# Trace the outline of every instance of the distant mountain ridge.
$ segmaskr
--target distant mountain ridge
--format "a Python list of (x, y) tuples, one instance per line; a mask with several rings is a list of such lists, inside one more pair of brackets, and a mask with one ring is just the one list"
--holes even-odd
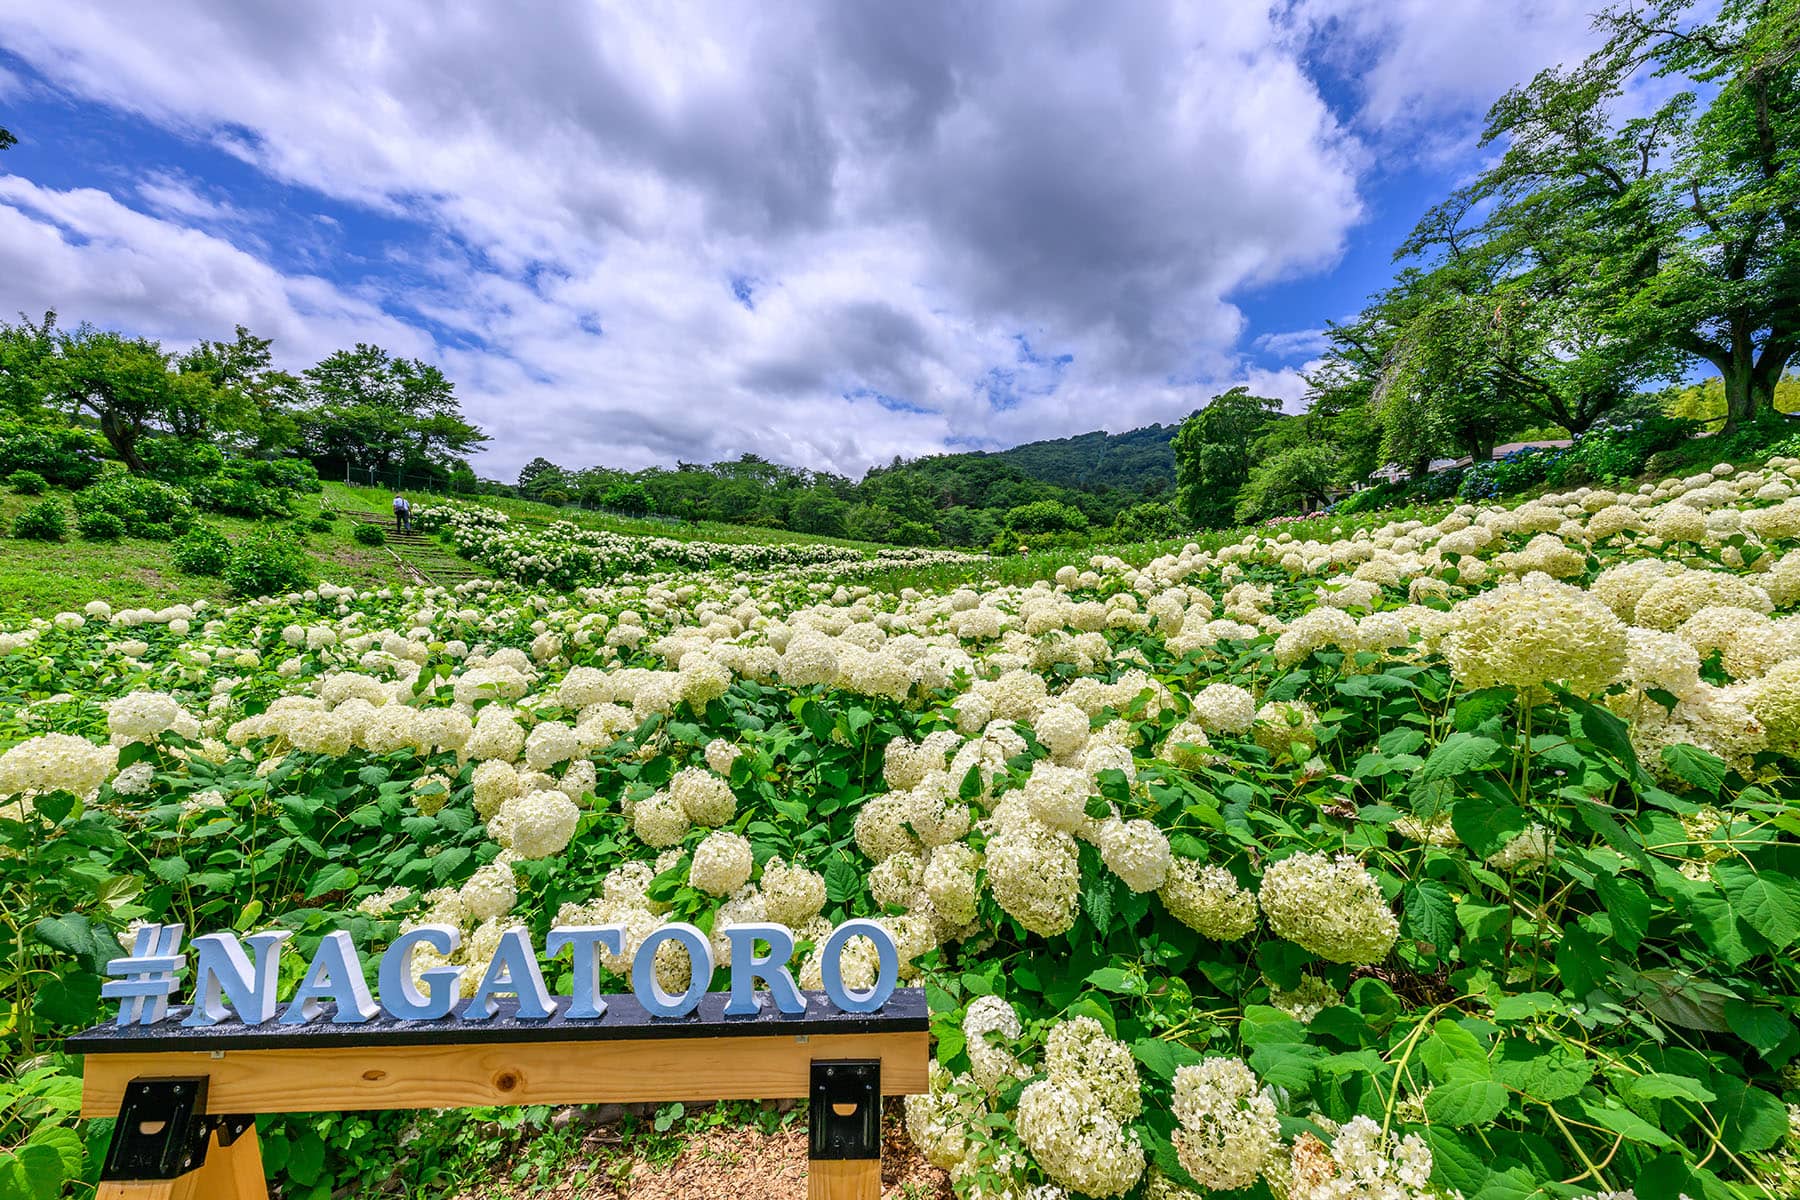
[(1095, 431), (1068, 437), (1027, 443), (990, 454), (1041, 481), (1077, 490), (1098, 491), (1110, 488), (1132, 493), (1157, 492), (1173, 488), (1175, 480), (1175, 460), (1170, 443), (1181, 425), (1173, 423), (1167, 425), (1155, 424), (1118, 434)]

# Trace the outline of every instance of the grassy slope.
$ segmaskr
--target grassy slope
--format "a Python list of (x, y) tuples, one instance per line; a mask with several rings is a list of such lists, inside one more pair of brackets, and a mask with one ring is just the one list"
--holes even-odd
[[(104, 598), (116, 606), (158, 606), (202, 598), (223, 599), (227, 593), (220, 579), (183, 574), (171, 566), (168, 543), (130, 537), (113, 542), (86, 542), (74, 537), (71, 511), (71, 536), (61, 544), (24, 541), (9, 537), (13, 516), (41, 498), (0, 493), (0, 615), (48, 616), (58, 611), (78, 609), (90, 599)], [(305, 533), (304, 546), (316, 563), (319, 581), (363, 588), (394, 586), (405, 582), (386, 548), (361, 546), (351, 538), (351, 522), (339, 519), (330, 531)], [(258, 522), (209, 513), (204, 519), (235, 540), (257, 527)], [(311, 516), (318, 512), (318, 499), (309, 497), (297, 503), (296, 511)], [(66, 502), (69, 494), (53, 488), (48, 495)], [(284, 530), (299, 535), (290, 522), (281, 522)]]
[[(874, 552), (882, 548), (879, 544), (802, 533), (786, 530), (712, 522), (691, 523), (622, 517), (570, 507), (561, 508), (527, 500), (483, 496), (468, 502), (500, 511), (516, 519), (543, 521), (564, 520), (585, 528), (633, 536), (652, 536), (684, 541), (707, 541), (730, 544), (827, 544)], [(392, 491), (333, 482), (326, 484), (324, 495), (330, 504), (341, 509), (359, 509), (385, 513), (391, 510)], [(419, 494), (410, 497), (416, 505), (430, 504), (440, 498)]]

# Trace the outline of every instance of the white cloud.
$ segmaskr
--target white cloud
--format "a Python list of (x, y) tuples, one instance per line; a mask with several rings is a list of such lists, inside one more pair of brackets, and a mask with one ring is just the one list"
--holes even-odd
[(1425, 125), (1463, 117), (1462, 131), (1468, 131), (1467, 118), (1481, 116), (1502, 93), (1549, 65), (1577, 61), (1603, 39), (1591, 27), (1596, 0), (1517, 0), (1500, 8), (1481, 0), (1298, 0), (1291, 10), (1296, 27), (1311, 31), (1318, 52), (1354, 77), (1361, 98), (1360, 120), (1371, 127), (1401, 131), (1413, 140), (1432, 135)]
[(1278, 358), (1291, 358), (1318, 355), (1328, 347), (1327, 331), (1323, 328), (1307, 329), (1266, 333), (1257, 336), (1252, 344), (1255, 348)]
[(430, 353), (431, 339), (366, 300), (348, 296), (321, 278), (285, 276), (227, 241), (138, 212), (104, 192), (91, 189), (49, 190), (17, 176), (0, 176), (0, 312), (33, 314), (56, 308), (66, 321), (85, 319), (182, 344), (203, 336), (228, 337), (235, 322), (275, 339), (286, 360), (300, 366), (358, 339), (375, 340), (405, 354)]
[[(149, 217), (100, 192), (50, 192), (13, 178), (0, 191), (0, 311), (45, 306), (174, 338), (219, 335), (241, 320), (294, 356), (361, 339), (440, 359), (496, 442), (481, 468), (505, 474), (538, 453), (565, 463), (646, 464), (754, 451), (785, 461), (845, 471), (969, 438), (998, 444), (1178, 418), (1233, 381), (1297, 396), (1294, 372), (1243, 372), (1236, 348), (1245, 326), (1234, 292), (1331, 267), (1363, 211), (1357, 184), (1369, 154), (1332, 112), (1302, 63), (1303, 45), (1329, 24), (1389, 47), (1367, 80), (1366, 111), (1377, 126), (1470, 82), (1445, 64), (1427, 81), (1408, 73), (1472, 47), (1473, 16), (1457, 18), (1458, 34), (1415, 30), (1444, 16), (1414, 0), (1402, 18), (1326, 0), (1275, 16), (1259, 5), (980, 4), (756, 6), (741, 3), (448, 9), (438, 5), (103, 5), (62, 0), (16, 0), (0, 11), (0, 43), (71, 96), (115, 106), (242, 159), (279, 181), (414, 222), (430, 234), (401, 267), (424, 283), (398, 295), (377, 262), (357, 289), (281, 274), (258, 257), (258, 243), (208, 236), (222, 223), (258, 217), (215, 189), (156, 168), (135, 186)], [(390, 313), (417, 313), (463, 337), (440, 345)], [(1299, 332), (1273, 335), (1283, 356), (1314, 352)], [(732, 294), (733, 278), (755, 280), (751, 309)]]

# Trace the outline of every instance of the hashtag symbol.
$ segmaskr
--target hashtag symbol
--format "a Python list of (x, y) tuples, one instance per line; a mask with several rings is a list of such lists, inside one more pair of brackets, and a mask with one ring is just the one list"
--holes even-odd
[(178, 954), (183, 932), (183, 925), (151, 925), (137, 928), (131, 955), (107, 962), (105, 972), (112, 979), (101, 986), (102, 997), (122, 1000), (116, 1023), (122, 1027), (134, 1023), (148, 1025), (164, 1020), (170, 997), (176, 990), (176, 973), (185, 969), (185, 954)]

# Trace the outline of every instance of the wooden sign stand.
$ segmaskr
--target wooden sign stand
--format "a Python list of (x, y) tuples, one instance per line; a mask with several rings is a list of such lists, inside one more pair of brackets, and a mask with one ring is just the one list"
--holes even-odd
[(266, 1200), (265, 1176), (252, 1116), (262, 1113), (791, 1098), (809, 1100), (809, 1199), (877, 1200), (880, 1195), (880, 1097), (927, 1091), (928, 1018), (922, 990), (899, 989), (876, 1014), (843, 1013), (809, 992), (806, 1013), (724, 1018), (724, 995), (708, 996), (696, 1013), (673, 1019), (650, 1017), (630, 995), (605, 997), (609, 1009), (601, 1020), (517, 1020), (506, 1006), (489, 1021), (404, 1022), (382, 1017), (360, 1025), (333, 1025), (327, 1016), (304, 1026), (222, 1024), (193, 1030), (178, 1025), (97, 1027), (67, 1040), (68, 1051), (85, 1055), (82, 1116), (118, 1118), (96, 1200)]

